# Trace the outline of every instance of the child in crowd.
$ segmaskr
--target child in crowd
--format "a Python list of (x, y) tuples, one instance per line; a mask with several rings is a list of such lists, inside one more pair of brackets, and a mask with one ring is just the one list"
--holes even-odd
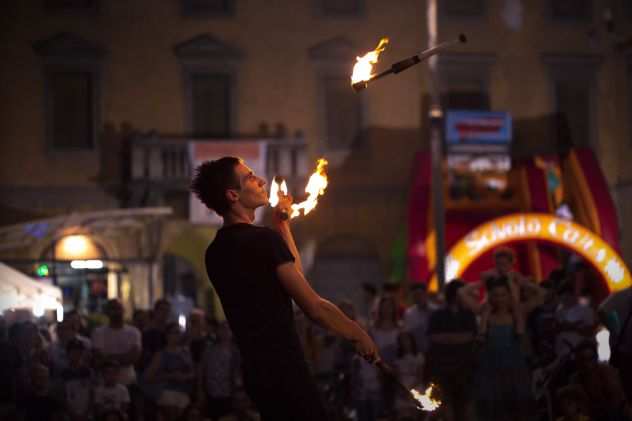
[(206, 398), (207, 408), (207, 415), (212, 420), (217, 420), (229, 414), (233, 411), (233, 406), (234, 388), (240, 384), (238, 352), (232, 340), (232, 334), (227, 323), (225, 322), (219, 325), (217, 329), (217, 343), (208, 346), (203, 357), (202, 366), (202, 380), (201, 384), (203, 391), (199, 394)]
[(175, 420), (182, 416), (190, 403), (193, 390), (195, 377), (193, 361), (188, 347), (182, 345), (182, 333), (177, 323), (169, 323), (166, 328), (166, 345), (162, 350), (155, 354), (145, 374), (145, 380), (158, 387), (156, 391), (157, 397), (156, 402), (163, 420)]
[(64, 386), (63, 389), (66, 406), (68, 414), (71, 420), (76, 421), (83, 421), (89, 419), (92, 411), (92, 393), (94, 376), (92, 370), (88, 365), (86, 359), (86, 344), (77, 338), (69, 339), (66, 345), (66, 353), (68, 360), (68, 366), (62, 371), (60, 376)]
[(126, 387), (119, 381), (120, 368), (117, 362), (113, 361), (107, 361), (104, 365), (102, 369), (103, 384), (96, 387), (94, 393), (94, 406), (97, 419), (102, 420), (121, 419), (126, 421), (130, 400), (129, 392)]

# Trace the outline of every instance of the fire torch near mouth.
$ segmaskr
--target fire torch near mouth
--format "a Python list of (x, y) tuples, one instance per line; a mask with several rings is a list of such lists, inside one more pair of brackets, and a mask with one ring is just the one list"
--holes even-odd
[[(316, 207), (318, 202), (318, 196), (323, 195), (328, 184), (328, 180), (326, 170), (328, 163), (326, 159), (320, 158), (317, 162), (317, 168), (311, 175), (305, 188), (305, 192), (308, 196), (303, 202), (291, 204), (291, 213), (289, 214), (285, 211), (281, 213), (281, 219), (286, 220), (289, 218), (294, 218), (301, 215), (306, 215)], [(287, 185), (285, 181), (282, 177), (276, 176), (271, 184), (270, 188), (269, 203), (271, 207), (277, 207), (279, 200), (278, 194), (280, 192), (287, 195), (288, 191)]]
[(379, 54), (385, 49), (385, 46), (388, 42), (388, 38), (383, 38), (380, 42), (375, 50), (371, 51), (362, 57), (358, 57), (351, 78), (352, 87), (356, 93), (368, 87), (368, 83), (392, 73), (397, 74), (446, 49), (454, 45), (467, 42), (467, 38), (464, 34), (460, 34), (457, 39), (444, 42), (401, 61), (392, 64), (390, 68), (383, 71), (375, 75), (371, 74), (373, 64), (377, 63)]

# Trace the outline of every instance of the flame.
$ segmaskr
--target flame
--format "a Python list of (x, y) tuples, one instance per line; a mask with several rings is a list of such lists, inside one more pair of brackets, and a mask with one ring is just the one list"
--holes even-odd
[(384, 36), (379, 42), (375, 50), (369, 52), (362, 57), (357, 57), (357, 61), (354, 66), (351, 78), (351, 83), (354, 84), (363, 81), (368, 81), (372, 76), (372, 65), (377, 63), (379, 55), (386, 47), (389, 42), (388, 38)]
[(411, 389), (410, 391), (415, 399), (418, 401), (424, 411), (433, 411), (437, 409), (441, 405), (441, 401), (432, 397), (434, 390), (435, 386), (434, 384), (430, 384), (425, 391), (423, 395), (415, 389)]
[(278, 194), (280, 190), (284, 195), (287, 195), (288, 191), (287, 185), (284, 179), (280, 185), (274, 178), (273, 180), (270, 189), (269, 199), (269, 203), (271, 207), (277, 207), (279, 200)]
[[(300, 203), (291, 205), (292, 211), (289, 218), (294, 218), (301, 215), (301, 209), (303, 215), (306, 215), (316, 207), (318, 202), (317, 197), (323, 194), (328, 184), (328, 181), (325, 169), (328, 164), (327, 159), (321, 158), (317, 162), (317, 168), (311, 175), (305, 188), (305, 191), (308, 195), (307, 199)], [(271, 184), (269, 202), (272, 207), (278, 206), (278, 193), (280, 190), (283, 194), (287, 194), (288, 190), (285, 180), (280, 184), (274, 179)]]

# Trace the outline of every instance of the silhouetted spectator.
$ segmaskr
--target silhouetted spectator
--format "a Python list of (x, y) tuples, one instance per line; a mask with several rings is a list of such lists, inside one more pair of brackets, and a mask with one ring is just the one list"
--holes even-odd
[(182, 415), (191, 402), (191, 397), (193, 390), (195, 377), (193, 364), (188, 347), (182, 345), (182, 335), (178, 323), (169, 323), (166, 328), (166, 346), (160, 351), (155, 354), (145, 373), (145, 379), (149, 387), (157, 405), (163, 420), (175, 420)]
[(476, 315), (468, 308), (463, 306), (459, 297), (459, 291), (465, 286), (461, 280), (456, 279), (449, 282), (445, 288), (445, 307), (437, 310), (430, 317), (428, 329), (429, 350), (426, 356), (426, 362), (425, 376), (429, 381), (439, 385), (443, 404), (439, 411), (447, 421), (467, 421), (473, 419), (472, 392), (473, 371), (476, 363), (475, 345), (474, 341), (477, 333)]
[(428, 321), (432, 310), (429, 306), (427, 291), (427, 285), (423, 283), (419, 283), (414, 285), (411, 289), (413, 300), (413, 304), (405, 311), (403, 319), (403, 326), (405, 330), (413, 334), (419, 352), (425, 353), (428, 347), (427, 338)]
[(72, 338), (66, 344), (66, 352), (68, 360), (68, 365), (60, 374), (60, 380), (62, 381), (64, 398), (68, 414), (71, 420), (76, 421), (81, 421), (88, 420), (92, 414), (92, 396), (94, 380), (94, 374), (87, 361), (88, 353), (84, 342), (76, 338)]
[(207, 415), (212, 420), (217, 420), (233, 411), (233, 399), (235, 389), (241, 386), (241, 380), (239, 372), (239, 358), (237, 349), (232, 339), (232, 335), (230, 330), (228, 324), (225, 322), (219, 325), (217, 332), (217, 343), (213, 344), (209, 344), (205, 352), (203, 360), (201, 374), (202, 372), (201, 384), (207, 407)]
[(103, 379), (103, 384), (96, 386), (94, 392), (94, 404), (95, 414), (98, 419), (127, 419), (130, 403), (130, 395), (127, 388), (120, 381), (121, 375), (123, 374), (118, 363), (114, 360), (109, 360), (104, 363), (101, 371)]
[(486, 283), (489, 307), (483, 312), (480, 325), (480, 337), (482, 345), (475, 382), (475, 387), (479, 419), (489, 421), (504, 421), (511, 418), (518, 420), (529, 420), (532, 400), (529, 375), (525, 356), (521, 348), (521, 338), (525, 331), (524, 319), (519, 302), (516, 283), (510, 283), (506, 277), (488, 278)]
[(593, 340), (585, 340), (576, 347), (574, 354), (577, 367), (577, 371), (571, 378), (571, 382), (580, 385), (588, 397), (587, 402), (590, 418), (594, 421), (625, 421), (626, 404), (625, 395), (621, 383), (618, 372), (606, 363), (599, 363), (596, 344)]
[[(409, 332), (403, 331), (398, 334), (398, 345), (397, 358), (394, 364), (395, 371), (399, 379), (409, 390), (421, 384), (423, 377), (424, 355), (418, 352), (414, 336)], [(396, 398), (395, 407), (398, 420), (414, 420), (418, 412), (416, 405), (412, 403), (410, 397), (399, 393)]]
[(161, 350), (166, 344), (166, 339), (165, 330), (171, 318), (171, 303), (166, 299), (160, 299), (155, 302), (150, 323), (148, 328), (142, 332), (142, 341), (143, 351), (141, 365), (141, 370), (144, 370), (149, 365), (153, 358), (154, 354)]
[(30, 366), (29, 372), (30, 382), (30, 392), (20, 401), (19, 405), (24, 421), (61, 421), (64, 417), (64, 406), (59, 400), (52, 396), (50, 389), (50, 382), (49, 369), (45, 366), (39, 363), (35, 363)]

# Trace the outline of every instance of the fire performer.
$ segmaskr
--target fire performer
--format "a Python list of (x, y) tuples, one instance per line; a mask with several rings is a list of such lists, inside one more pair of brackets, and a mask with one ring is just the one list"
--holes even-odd
[(223, 218), (224, 224), (206, 251), (205, 261), (208, 275), (218, 294), (242, 355), (244, 383), (249, 395), (256, 405), (264, 421), (282, 420), (321, 421), (327, 418), (305, 360), (294, 322), (292, 299), (314, 321), (353, 343), (357, 352), (370, 362), (380, 361), (373, 339), (356, 323), (349, 319), (332, 303), (318, 295), (311, 287), (303, 275), (301, 261), (290, 229), (289, 220), (281, 215), (291, 209), (292, 197), (281, 194), (274, 212), (272, 229), (253, 225), (256, 208), (268, 204), (268, 193), (264, 187), (266, 182), (258, 176), (239, 158), (225, 157), (218, 160), (205, 162), (196, 169), (191, 189), (204, 204)]

